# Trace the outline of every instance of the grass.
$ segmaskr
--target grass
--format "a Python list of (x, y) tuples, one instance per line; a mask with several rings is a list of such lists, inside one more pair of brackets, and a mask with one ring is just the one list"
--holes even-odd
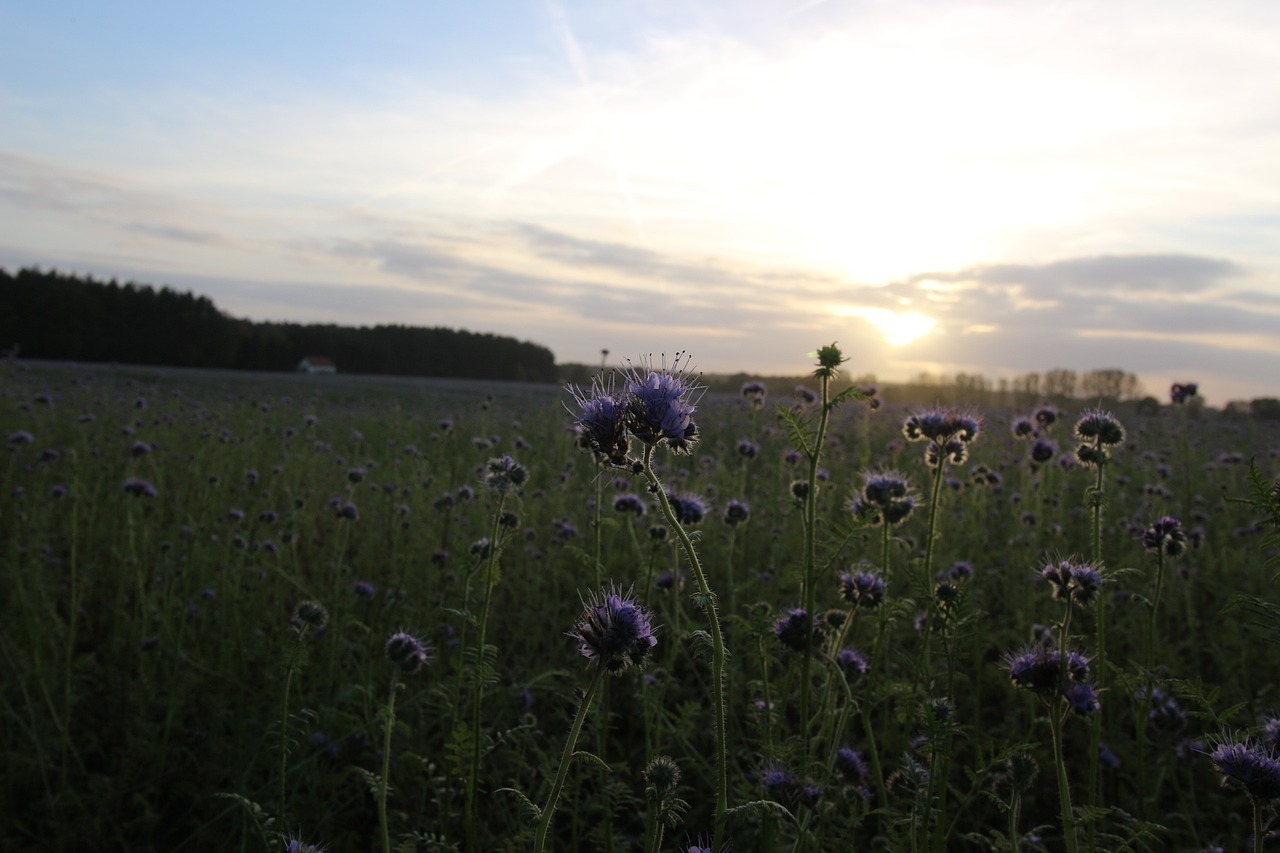
[[(0, 467), (0, 738), (6, 770), (0, 807), (0, 847), (9, 850), (282, 850), (290, 837), (340, 851), (380, 848), (383, 804), (391, 847), (409, 850), (530, 850), (572, 726), (586, 729), (560, 783), (547, 849), (675, 850), (718, 835), (734, 850), (885, 850), (1252, 849), (1253, 803), (1245, 791), (1223, 786), (1207, 754), (1225, 730), (1255, 733), (1278, 711), (1274, 528), (1260, 499), (1280, 468), (1277, 425), (1167, 409), (1154, 418), (1118, 411), (1129, 436), (1113, 452), (1095, 520), (1096, 469), (1071, 465), (1073, 410), (1049, 431), (1060, 457), (1035, 469), (1008, 427), (1022, 411), (987, 411), (966, 462), (935, 473), (900, 432), (906, 411), (889, 400), (877, 411), (851, 400), (828, 413), (811, 504), (791, 492), (811, 471), (777, 405), (792, 409), (790, 390), (777, 389), (763, 410), (734, 395), (707, 395), (695, 415), (701, 439), (688, 457), (655, 452), (652, 473), (667, 489), (699, 495), (710, 510), (681, 543), (640, 473), (604, 468), (574, 445), (564, 390), (538, 386), (0, 364), (6, 452)], [(609, 580), (630, 588), (662, 627), (647, 667), (605, 680), (589, 709), (577, 717), (592, 672), (569, 637), (588, 591)], [(1044, 627), (1094, 659), (1103, 619), (1106, 658), (1097, 724), (1010, 683), (1005, 661)], [(927, 500), (900, 528), (869, 527), (847, 509), (871, 469), (900, 471)], [(1038, 573), (1048, 561), (1097, 561), (1107, 579), (1099, 605), (1065, 611)], [(724, 722), (717, 724), (714, 659), (688, 546), (717, 604), (723, 635)], [(866, 564), (886, 577), (885, 604), (858, 612), (840, 598), (840, 575)], [(1145, 553), (1140, 534), (1163, 515), (1179, 517), (1194, 545), (1179, 559)], [(397, 677), (385, 643), (403, 629), (433, 647), (423, 671)], [(820, 618), (809, 656), (779, 643), (774, 624), (801, 606)], [(528, 470), (522, 489), (499, 497), (482, 484), (488, 461), (505, 453)], [(679, 766), (679, 786), (655, 796), (642, 771), (663, 754)], [(289, 620), (301, 601), (318, 601), (330, 614), (324, 629), (303, 632)], [(862, 678), (836, 665), (836, 638), (873, 663)], [(960, 560), (973, 567), (944, 604), (927, 598)], [(750, 504), (750, 518), (732, 527), (721, 516), (731, 498)], [(614, 511), (620, 494), (639, 495), (647, 514)], [(506, 512), (499, 554), (475, 544), (494, 539), (498, 515)], [(154, 498), (124, 491), (131, 478), (154, 486)], [(1270, 802), (1258, 803), (1263, 827), (1275, 815)], [(660, 585), (664, 569), (688, 582)]]

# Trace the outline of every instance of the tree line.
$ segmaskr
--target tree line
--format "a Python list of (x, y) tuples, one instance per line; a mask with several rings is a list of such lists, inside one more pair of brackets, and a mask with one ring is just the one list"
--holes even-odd
[(332, 358), (341, 372), (350, 373), (551, 382), (558, 380), (553, 352), (543, 346), (491, 334), (449, 329), (390, 325), (367, 327), (251, 321), (232, 317), (217, 308), (208, 297), (130, 282), (125, 284), (34, 268), (20, 268), (15, 274), (0, 268), (0, 348), (15, 349), (25, 358), (270, 371), (295, 369), (304, 356)]

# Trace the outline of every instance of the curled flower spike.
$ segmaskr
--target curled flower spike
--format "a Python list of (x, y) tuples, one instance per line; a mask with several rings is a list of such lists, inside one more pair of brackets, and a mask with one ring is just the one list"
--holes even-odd
[(579, 649), (583, 656), (598, 663), (609, 673), (619, 674), (631, 666), (640, 666), (657, 643), (649, 614), (632, 598), (633, 590), (621, 591), (612, 585), (606, 590), (594, 592), (583, 602), (584, 612), (575, 630), (567, 635), (579, 641)]

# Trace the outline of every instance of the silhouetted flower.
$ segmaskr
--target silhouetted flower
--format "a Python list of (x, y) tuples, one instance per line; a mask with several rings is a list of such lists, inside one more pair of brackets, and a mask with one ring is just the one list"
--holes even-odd
[(1174, 558), (1180, 557), (1186, 552), (1188, 539), (1180, 521), (1170, 516), (1164, 516), (1157, 520), (1142, 533), (1142, 541), (1144, 549), (1150, 552), (1161, 552), (1165, 555)]
[(1123, 427), (1113, 414), (1099, 409), (1092, 409), (1084, 412), (1078, 420), (1075, 426), (1075, 435), (1082, 443), (1091, 444), (1100, 444), (1104, 446), (1113, 446), (1122, 443), (1125, 439), (1126, 435)]
[(1171, 385), (1170, 394), (1172, 404), (1183, 404), (1188, 399), (1197, 395), (1198, 391), (1198, 385), (1194, 383), (1175, 383)]
[(863, 486), (859, 494), (848, 503), (848, 508), (854, 515), (876, 526), (885, 525), (896, 527), (908, 520), (918, 505), (919, 498), (912, 490), (906, 477), (897, 471), (868, 471), (863, 473)]
[(615, 585), (604, 590), (593, 592), (583, 602), (584, 612), (575, 630), (567, 635), (579, 641), (580, 654), (598, 663), (612, 674), (621, 673), (631, 666), (640, 666), (657, 642), (650, 621), (650, 614), (632, 598), (633, 590), (621, 591)]
[(761, 408), (765, 405), (765, 401), (767, 396), (767, 388), (765, 384), (758, 380), (745, 382), (741, 387), (741, 395), (750, 402), (754, 408)]
[(794, 651), (801, 652), (807, 651), (811, 636), (814, 646), (818, 645), (821, 638), (822, 625), (803, 608), (793, 608), (788, 611), (787, 615), (775, 622), (774, 631), (775, 635), (784, 646)]
[(305, 600), (298, 603), (293, 612), (292, 621), (303, 629), (309, 628), (316, 631), (323, 629), (328, 623), (329, 615), (326, 609), (320, 604), (312, 600)]
[(1072, 601), (1083, 606), (1087, 606), (1093, 603), (1104, 581), (1099, 571), (1091, 564), (1077, 564), (1067, 560), (1047, 564), (1041, 571), (1041, 577), (1048, 581), (1053, 588), (1054, 598), (1063, 601)]
[(736, 499), (730, 499), (725, 506), (723, 517), (725, 522), (731, 526), (736, 526), (748, 520), (750, 513), (749, 505), (744, 501)]
[(1035, 437), (1036, 433), (1036, 427), (1032, 419), (1026, 416), (1017, 417), (1011, 424), (1010, 429), (1013, 438), (1021, 440), (1029, 440)]
[(736, 448), (739, 457), (747, 460), (754, 459), (758, 454), (760, 449), (759, 445), (747, 438), (743, 438), (738, 441)]

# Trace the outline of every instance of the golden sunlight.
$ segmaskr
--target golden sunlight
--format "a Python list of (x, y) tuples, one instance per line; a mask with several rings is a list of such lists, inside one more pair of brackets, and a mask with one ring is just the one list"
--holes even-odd
[(882, 308), (851, 306), (837, 306), (832, 312), (840, 316), (854, 316), (862, 318), (876, 327), (884, 336), (885, 342), (893, 346), (906, 345), (918, 339), (932, 330), (938, 324), (935, 319), (915, 311), (897, 312)]

